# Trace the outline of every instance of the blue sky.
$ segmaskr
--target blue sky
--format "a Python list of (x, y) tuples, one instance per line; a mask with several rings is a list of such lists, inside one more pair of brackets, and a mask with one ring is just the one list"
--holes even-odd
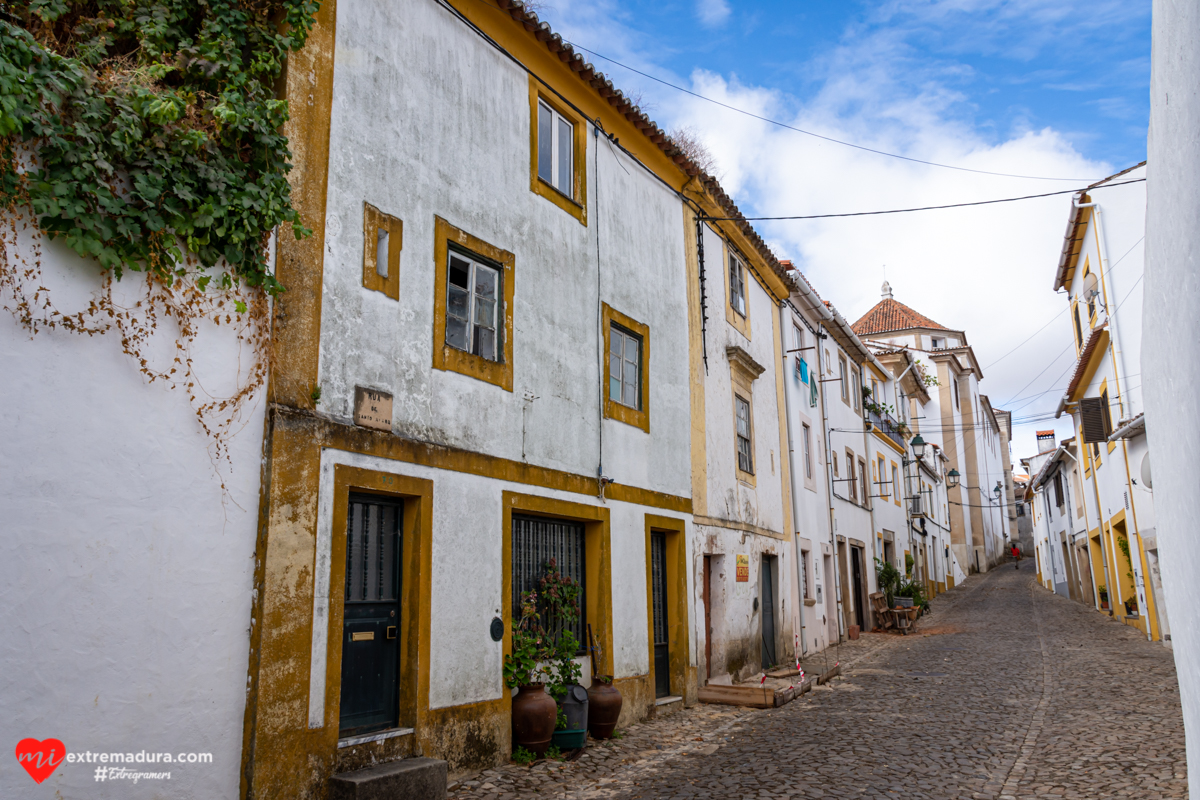
[[(935, 168), (858, 151), (769, 125), (675, 91), (599, 58), (590, 59), (629, 95), (640, 95), (652, 118), (666, 129), (689, 128), (716, 157), (715, 173), (747, 215), (814, 214), (910, 207), (1009, 197), (1078, 187), (1144, 160), (1148, 111), (1151, 0), (847, 0), (843, 2), (738, 2), (734, 0), (543, 0), (537, 10), (565, 39), (729, 105), (821, 134), (910, 157), (986, 171), (1084, 181), (1030, 180)], [(1017, 407), (1013, 452), (1018, 457), (1036, 452), (1033, 430), (1055, 426), (1061, 438), (1072, 435), (1068, 419), (1051, 419), (1069, 373), (1069, 355), (1060, 355), (1071, 338), (1062, 296), (1051, 290), (1071, 198), (1058, 197), (970, 209), (836, 220), (754, 223), (779, 256), (793, 260), (819, 291), (852, 322), (877, 303), (885, 276), (900, 300), (949, 328), (965, 330), (984, 370), (983, 390), (997, 408)], [(1004, 354), (1044, 325), (1045, 329), (1010, 356)]]

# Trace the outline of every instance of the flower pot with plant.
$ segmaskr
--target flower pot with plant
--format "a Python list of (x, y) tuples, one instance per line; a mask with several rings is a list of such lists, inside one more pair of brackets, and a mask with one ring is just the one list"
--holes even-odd
[(513, 624), (511, 653), (504, 657), (504, 679), (506, 687), (519, 690), (512, 702), (512, 728), (514, 748), (522, 748), (538, 756), (542, 756), (550, 745), (556, 722), (557, 704), (545, 690), (546, 682), (551, 676), (550, 669), (544, 663), (549, 653), (545, 643), (537, 609), (537, 593), (529, 592), (522, 595), (521, 615)]
[(1097, 589), (1100, 600), (1100, 607), (1103, 609), (1109, 609), (1108, 593), (1105, 585), (1099, 585)]

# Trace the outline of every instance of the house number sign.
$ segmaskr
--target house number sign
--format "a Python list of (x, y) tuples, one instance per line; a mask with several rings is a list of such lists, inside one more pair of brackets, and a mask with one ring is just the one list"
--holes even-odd
[(393, 398), (391, 394), (361, 387), (355, 387), (354, 422), (357, 425), (391, 432), (392, 427)]

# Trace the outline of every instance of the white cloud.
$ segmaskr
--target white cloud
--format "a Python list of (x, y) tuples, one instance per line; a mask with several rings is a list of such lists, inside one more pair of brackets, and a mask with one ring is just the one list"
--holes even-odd
[(727, 0), (697, 0), (697, 15), (703, 25), (710, 27), (714, 27), (723, 23), (730, 17), (731, 10)]

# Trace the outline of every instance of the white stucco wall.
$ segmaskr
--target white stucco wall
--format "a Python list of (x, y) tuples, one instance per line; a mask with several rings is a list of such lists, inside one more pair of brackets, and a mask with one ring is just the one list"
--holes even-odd
[[(0, 761), (0, 797), (233, 797), (238, 789), (265, 402), (259, 397), (248, 405), (243, 428), (231, 441), (229, 463), (218, 464), (229, 493), (223, 494), (201, 429), (183, 391), (147, 384), (115, 334), (90, 337), (50, 331), (30, 337), (8, 313), (0, 313), (0, 476), (0, 513), (4, 535), (0, 539), (0, 730), (10, 749), (22, 738), (59, 738), (70, 752), (212, 752), (212, 764), (171, 765), (169, 782), (95, 782), (93, 765), (64, 765), (37, 787), (11, 755)], [(65, 311), (84, 307), (101, 283), (97, 266), (49, 242), (41, 265), (56, 304)], [(237, 351), (234, 330), (204, 324), (191, 354), (208, 390), (217, 395), (233, 386)], [(135, 272), (116, 286), (117, 299), (133, 301), (141, 285)], [(168, 365), (174, 341), (168, 322), (153, 353)]]
[(1200, 86), (1200, 6), (1180, 0), (1154, 0), (1150, 130), (1148, 152), (1144, 343), (1143, 362), (1148, 439), (1152, 451), (1157, 536), (1169, 617), (1177, 622), (1172, 632), (1187, 741), (1189, 794), (1200, 797), (1200, 670), (1200, 628), (1183, 624), (1200, 604), (1200, 543), (1195, 534), (1195, 521), (1200, 515), (1200, 494), (1196, 490), (1195, 454), (1200, 451), (1200, 428), (1190, 421), (1178, 425), (1180, 404), (1200, 392), (1200, 362), (1195, 357), (1195, 343), (1200, 340), (1200, 266), (1198, 262), (1200, 222), (1200, 189), (1194, 177), (1200, 173), (1200, 96), (1196, 87)]

